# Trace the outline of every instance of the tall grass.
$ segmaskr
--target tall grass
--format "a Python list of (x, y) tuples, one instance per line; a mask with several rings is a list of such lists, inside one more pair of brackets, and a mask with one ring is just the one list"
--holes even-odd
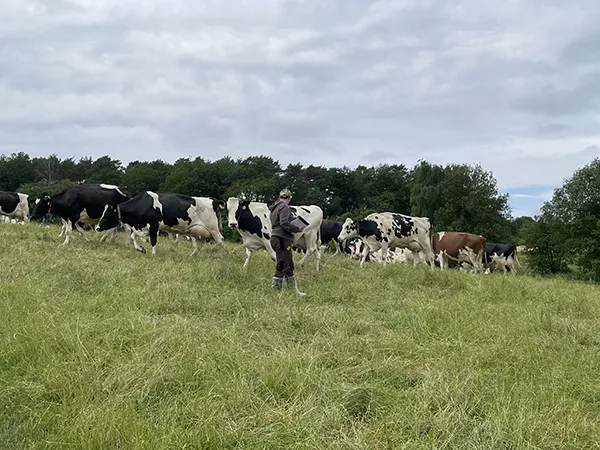
[(95, 234), (89, 244), (77, 237), (62, 247), (58, 227), (0, 225), (0, 448), (56, 449), (391, 448), (521, 449), (596, 448), (600, 445), (600, 288), (563, 280), (500, 275), (475, 276), (454, 271), (433, 271), (423, 267), (365, 265), (361, 270), (355, 261), (325, 255), (321, 273), (316, 273), (312, 259), (296, 274), (308, 297), (270, 291), (273, 264), (264, 253), (255, 255), (248, 270), (242, 269), (244, 249), (230, 244), (230, 255), (222, 256), (218, 249), (207, 245), (195, 259), (190, 259), (191, 245), (160, 239), (157, 258), (135, 252), (121, 237), (111, 244), (101, 244)]

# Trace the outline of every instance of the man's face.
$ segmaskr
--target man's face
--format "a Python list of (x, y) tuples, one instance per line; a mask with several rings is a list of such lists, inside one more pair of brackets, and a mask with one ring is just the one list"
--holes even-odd
[(283, 196), (285, 197), (280, 197), (281, 201), (287, 204), (289, 204), (291, 200), (291, 197)]

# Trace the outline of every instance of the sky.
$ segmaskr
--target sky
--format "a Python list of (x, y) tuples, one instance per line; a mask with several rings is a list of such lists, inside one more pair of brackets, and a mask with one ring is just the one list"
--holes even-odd
[(296, 162), (333, 167), (401, 163), (411, 167), (421, 158), (437, 164), (459, 163), (478, 164), (493, 172), (501, 192), (509, 192), (514, 215), (532, 215), (575, 170), (600, 156), (600, 3), (596, 0), (455, 0), (167, 0), (7, 0), (0, 10), (0, 154), (23, 151), (33, 156), (92, 157), (107, 155), (124, 161), (160, 159), (171, 162), (183, 157), (202, 157), (209, 160), (267, 154), (285, 165)]

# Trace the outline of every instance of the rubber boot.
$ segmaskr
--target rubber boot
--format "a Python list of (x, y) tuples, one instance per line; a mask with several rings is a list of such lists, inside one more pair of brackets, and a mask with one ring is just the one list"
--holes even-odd
[(296, 280), (295, 276), (290, 276), (292, 277), (287, 277), (285, 278), (287, 287), (294, 290), (297, 294), (303, 296), (307, 294), (298, 288), (297, 280)]
[(273, 277), (272, 281), (272, 285), (271, 287), (276, 290), (281, 290), (283, 282), (283, 278), (279, 277)]

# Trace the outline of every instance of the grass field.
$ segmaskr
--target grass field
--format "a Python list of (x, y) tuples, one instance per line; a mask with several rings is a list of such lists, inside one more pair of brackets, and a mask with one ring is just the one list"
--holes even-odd
[(528, 449), (600, 448), (600, 288), (559, 279), (536, 279), (526, 276), (475, 276), (454, 271), (431, 271), (424, 267), (366, 265), (361, 271), (356, 261), (324, 255), (321, 274), (315, 272), (313, 259), (296, 272), (307, 297), (270, 291), (273, 264), (263, 251), (255, 256), (248, 271), (243, 271), (244, 249), (231, 243), (229, 256), (222, 256), (217, 248), (207, 245), (195, 259), (188, 258), (192, 244), (159, 240), (158, 257), (137, 253), (119, 237), (114, 243), (85, 242), (76, 235), (70, 246), (62, 246), (58, 227), (0, 225), (0, 446), (4, 449), (150, 449), (293, 448)]

